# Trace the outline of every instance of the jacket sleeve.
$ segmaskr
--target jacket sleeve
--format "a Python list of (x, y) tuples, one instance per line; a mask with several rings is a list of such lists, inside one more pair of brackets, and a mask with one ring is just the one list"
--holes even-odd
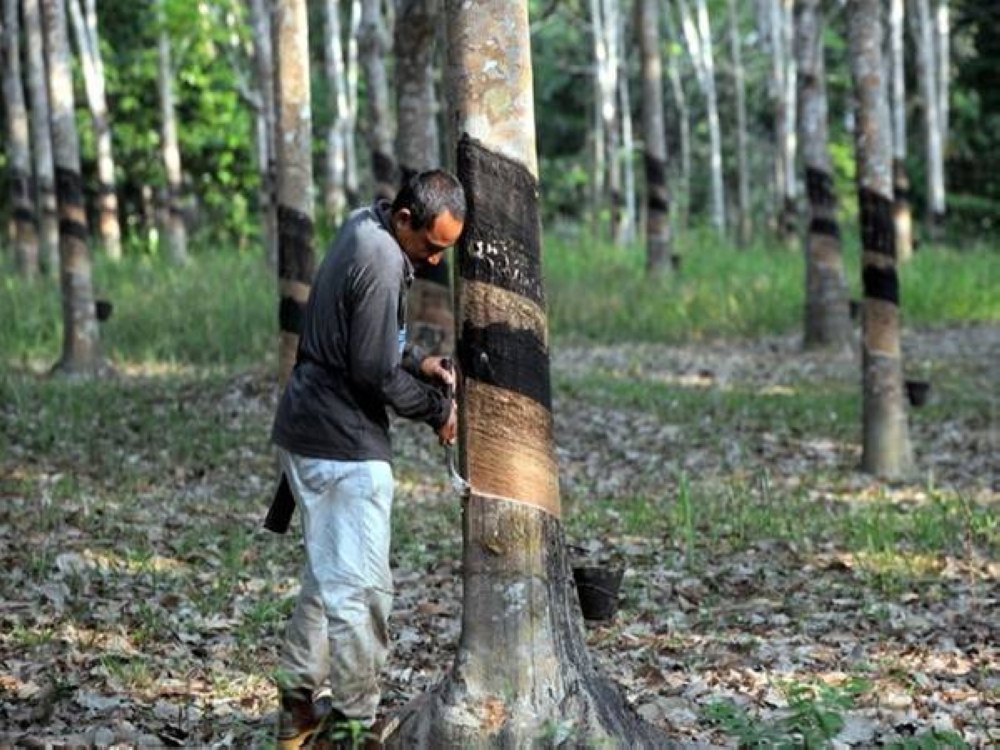
[(399, 301), (399, 279), (381, 269), (376, 270), (369, 266), (360, 270), (352, 285), (353, 300), (348, 345), (350, 378), (354, 386), (371, 394), (402, 417), (427, 423), (436, 430), (446, 422), (450, 412), (450, 405), (444, 395), (432, 386), (419, 380), (403, 367), (399, 347), (398, 311)]

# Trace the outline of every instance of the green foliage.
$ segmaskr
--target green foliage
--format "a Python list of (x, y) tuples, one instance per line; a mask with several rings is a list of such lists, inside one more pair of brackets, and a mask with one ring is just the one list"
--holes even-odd
[(781, 687), (789, 704), (781, 717), (771, 720), (755, 719), (743, 708), (730, 701), (711, 703), (705, 712), (705, 718), (736, 738), (741, 748), (824, 748), (844, 727), (843, 712), (852, 708), (859, 697), (871, 689), (871, 685), (863, 680), (853, 679), (841, 685), (787, 683)]

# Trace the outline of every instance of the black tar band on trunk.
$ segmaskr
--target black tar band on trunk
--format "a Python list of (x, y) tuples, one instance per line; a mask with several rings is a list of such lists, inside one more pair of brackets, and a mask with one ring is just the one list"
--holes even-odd
[(491, 324), (483, 328), (466, 321), (463, 325), (457, 349), (461, 370), (464, 376), (520, 394), (533, 400), (551, 411), (551, 394), (548, 350), (534, 332), (524, 329), (514, 329), (506, 324)]
[(314, 273), (313, 245), (313, 223), (311, 218), (305, 214), (283, 205), (279, 205), (277, 210), (278, 236), (279, 278), (310, 284)]
[(281, 331), (297, 334), (301, 333), (302, 320), (304, 316), (304, 306), (291, 297), (281, 297), (279, 305), (279, 327)]
[(859, 193), (860, 213), (863, 251), (879, 253), (895, 258), (895, 228), (893, 218), (892, 201), (884, 196), (872, 190), (861, 187)]
[(466, 191), (467, 211), (464, 231), (457, 256), (458, 272), (462, 279), (490, 284), (525, 297), (544, 306), (544, 294), (541, 281), (539, 197), (537, 180), (522, 164), (491, 151), (464, 133), (459, 140), (457, 152), (457, 174)]
[(84, 196), (81, 176), (79, 172), (58, 166), (55, 170), (55, 181), (57, 198), (60, 203), (75, 208), (82, 208), (84, 204)]
[(824, 235), (840, 239), (839, 223), (836, 220), (817, 217), (813, 217), (810, 222), (809, 229), (809, 233), (813, 234)]
[(810, 204), (830, 208), (834, 208), (836, 204), (836, 198), (832, 174), (808, 166), (805, 171), (807, 193)]
[(13, 208), (12, 217), (16, 222), (29, 223), (33, 223), (35, 219), (35, 212), (29, 208), (21, 206)]
[(667, 191), (666, 172), (666, 162), (646, 152), (644, 157), (647, 186), (647, 206), (652, 211), (660, 211), (665, 212), (669, 210), (669, 203)]
[(879, 299), (897, 305), (899, 304), (899, 284), (895, 268), (881, 268), (870, 265), (864, 268), (862, 274), (864, 295), (869, 298)]
[(911, 190), (898, 184), (894, 186), (894, 199), (896, 204), (910, 203), (911, 197)]

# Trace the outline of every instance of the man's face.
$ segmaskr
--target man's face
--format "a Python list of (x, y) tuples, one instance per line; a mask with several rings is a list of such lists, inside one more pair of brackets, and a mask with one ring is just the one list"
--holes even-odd
[(461, 220), (457, 219), (447, 210), (436, 217), (429, 227), (420, 229), (413, 229), (411, 225), (411, 216), (408, 209), (402, 209), (396, 215), (396, 232), (398, 241), (411, 262), (416, 266), (427, 264), (434, 266), (438, 265), (442, 259), (445, 251), (456, 243), (462, 231), (464, 224)]

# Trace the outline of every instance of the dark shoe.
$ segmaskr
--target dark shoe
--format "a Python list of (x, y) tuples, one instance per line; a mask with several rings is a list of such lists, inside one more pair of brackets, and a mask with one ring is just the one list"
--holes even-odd
[(314, 703), (308, 693), (303, 691), (290, 691), (281, 693), (277, 730), (277, 750), (298, 750), (306, 746), (333, 710), (331, 700), (325, 696)]

